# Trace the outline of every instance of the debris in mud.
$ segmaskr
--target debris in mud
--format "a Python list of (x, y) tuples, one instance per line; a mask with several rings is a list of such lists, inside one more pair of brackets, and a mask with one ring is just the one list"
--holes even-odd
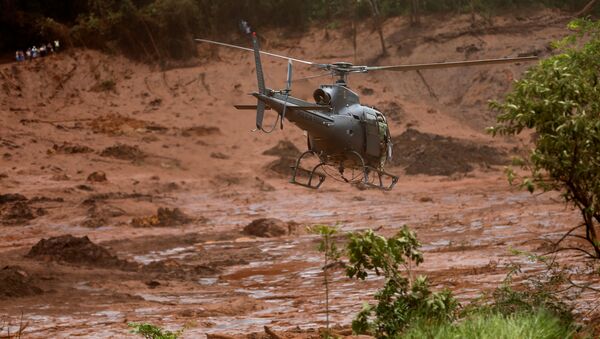
[(397, 122), (403, 122), (406, 118), (406, 113), (404, 109), (401, 105), (394, 101), (382, 101), (377, 104), (376, 109), (382, 112), (389, 120)]
[(123, 134), (129, 131), (154, 131), (163, 132), (169, 130), (166, 127), (150, 122), (143, 121), (118, 114), (109, 114), (107, 115), (96, 118), (89, 123), (89, 126), (94, 133), (100, 133), (112, 135), (118, 135)]
[(141, 267), (142, 272), (151, 273), (156, 277), (160, 276), (163, 279), (183, 279), (187, 280), (199, 277), (213, 276), (221, 272), (217, 267), (208, 265), (188, 265), (180, 263), (176, 260), (172, 259), (163, 259), (165, 260), (155, 261)]
[(185, 137), (198, 136), (204, 136), (220, 134), (220, 130), (218, 127), (208, 126), (193, 126), (182, 130), (181, 135)]
[(266, 167), (270, 170), (278, 174), (286, 176), (290, 175), (292, 172), (292, 168), (295, 164), (297, 159), (293, 158), (282, 157), (282, 158), (273, 161), (269, 163)]
[(95, 190), (91, 187), (87, 185), (81, 184), (79, 185), (77, 185), (76, 188), (80, 190), (86, 191), (90, 192), (88, 191), (92, 191)]
[(508, 160), (505, 152), (486, 145), (480, 145), (473, 142), (454, 138), (420, 132), (413, 129), (408, 129), (400, 136), (393, 138), (394, 148), (392, 165), (404, 166), (406, 174), (411, 175), (421, 174), (450, 176), (455, 173), (467, 173), (474, 169), (473, 164), (494, 165), (504, 165)]
[(224, 160), (231, 158), (227, 155), (220, 152), (212, 152), (210, 155), (211, 158), (219, 159)]
[(146, 281), (145, 284), (151, 289), (153, 289), (161, 285), (160, 282), (159, 282), (155, 280), (149, 280), (151, 281)]
[(264, 155), (269, 155), (281, 157), (292, 157), (294, 158), (300, 156), (300, 151), (293, 143), (288, 140), (280, 140), (278, 144), (262, 153)]
[(132, 267), (133, 264), (119, 258), (112, 254), (105, 248), (90, 241), (87, 236), (81, 237), (75, 237), (70, 234), (46, 239), (42, 239), (35, 245), (30, 250), (26, 257), (47, 261), (54, 261), (101, 267), (122, 267), (120, 268)]
[(0, 299), (7, 298), (25, 297), (28, 296), (38, 295), (44, 292), (34, 284), (33, 280), (25, 270), (18, 266), (6, 266), (0, 270)]
[(64, 202), (64, 199), (60, 197), (50, 198), (51, 197), (41, 196), (37, 196), (32, 198), (29, 200), (29, 203), (38, 203), (57, 202)]
[(94, 203), (88, 210), (86, 219), (82, 222), (82, 226), (92, 228), (96, 228), (100, 227), (105, 226), (109, 223), (111, 218), (115, 217), (119, 217), (125, 215), (126, 213), (123, 209), (110, 205), (105, 205), (99, 206)]
[(107, 178), (105, 172), (101, 171), (96, 171), (87, 176), (87, 181), (94, 182), (106, 182), (107, 180)]
[(49, 154), (55, 153), (56, 154), (70, 154), (85, 153), (89, 153), (94, 152), (94, 150), (88, 146), (82, 145), (73, 144), (68, 142), (64, 142), (63, 144), (57, 145), (59, 144), (54, 144), (52, 148), (46, 152)]
[(473, 54), (482, 50), (482, 46), (478, 46), (474, 44), (467, 44), (469, 45), (465, 45), (457, 47), (456, 46), (456, 51), (460, 53), (464, 53), (467, 58), (471, 56)]
[(286, 175), (290, 174), (291, 170), (290, 168), (295, 164), (297, 158), (301, 153), (299, 149), (291, 142), (287, 140), (280, 140), (277, 145), (267, 150), (262, 153), (264, 155), (270, 155), (279, 157), (279, 159), (273, 161), (267, 165), (267, 168), (279, 174)]
[(20, 194), (16, 193), (12, 194), (13, 193), (10, 193), (6, 194), (0, 194), (0, 204), (10, 203), (20, 201), (27, 201), (27, 198), (24, 196)]
[(293, 221), (285, 222), (279, 219), (273, 218), (261, 218), (253, 221), (243, 228), (243, 233), (254, 236), (261, 237), (276, 237), (294, 234), (297, 234), (300, 230), (299, 224)]
[(360, 89), (361, 95), (367, 96), (372, 95), (374, 94), (374, 90), (371, 88), (360, 86), (358, 87), (359, 91)]
[(31, 220), (36, 218), (33, 212), (29, 206), (26, 201), (17, 201), (13, 203), (5, 204), (0, 209), (0, 222), (4, 225), (8, 226), (21, 225), (26, 223)]
[(151, 107), (154, 108), (158, 108), (162, 103), (162, 99), (160, 98), (156, 98), (152, 100), (147, 104)]
[(275, 191), (275, 187), (265, 182), (265, 181), (258, 177), (255, 177), (255, 187), (259, 189), (260, 191), (265, 192), (270, 192)]
[(132, 219), (131, 225), (135, 227), (164, 227), (184, 225), (196, 220), (190, 217), (184, 213), (178, 208), (171, 209), (162, 207), (157, 209), (157, 214), (149, 216), (136, 218)]
[(83, 201), (82, 204), (87, 205), (91, 205), (98, 201), (111, 200), (133, 199), (137, 200), (152, 201), (153, 197), (152, 195), (137, 193), (113, 192), (106, 193), (101, 193), (93, 194)]
[(68, 181), (71, 179), (69, 175), (62, 173), (64, 174), (55, 174), (50, 177), (50, 180), (55, 181)]
[(238, 185), (242, 182), (242, 178), (239, 176), (235, 174), (219, 173), (221, 174), (216, 175), (212, 181), (211, 179), (211, 183), (221, 186), (224, 182), (227, 186), (234, 185)]
[(144, 160), (148, 155), (137, 146), (133, 146), (122, 144), (116, 144), (116, 145), (108, 147), (103, 150), (100, 155), (106, 157), (110, 157), (123, 160), (127, 160), (137, 162)]

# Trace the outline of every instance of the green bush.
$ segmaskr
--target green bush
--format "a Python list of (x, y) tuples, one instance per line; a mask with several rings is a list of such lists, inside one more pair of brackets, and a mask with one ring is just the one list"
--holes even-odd
[[(580, 210), (585, 233), (570, 236), (585, 241), (591, 246), (592, 252), (581, 248), (575, 248), (591, 257), (600, 258), (600, 202), (600, 91), (598, 70), (600, 66), (600, 22), (578, 20), (568, 24), (574, 33), (556, 45), (562, 53), (545, 59), (527, 72), (524, 78), (515, 83), (513, 91), (507, 95), (504, 102), (494, 102), (490, 106), (498, 112), (498, 125), (489, 129), (492, 134), (516, 135), (527, 129), (535, 132), (534, 146), (526, 168), (531, 171), (531, 175), (523, 179), (523, 186), (532, 192), (536, 189), (544, 191), (556, 190), (561, 192), (564, 200)], [(510, 180), (514, 180), (514, 172), (509, 172)], [(577, 226), (568, 233), (575, 231)]]
[(181, 330), (174, 332), (169, 331), (148, 323), (128, 323), (128, 326), (132, 328), (131, 333), (137, 334), (147, 339), (176, 339), (180, 337), (184, 330)]
[(566, 325), (558, 318), (550, 312), (540, 309), (533, 312), (506, 314), (481, 312), (475, 313), (456, 323), (443, 322), (435, 324), (425, 321), (418, 321), (400, 338), (413, 339), (420, 339), (424, 338), (439, 339), (502, 339), (525, 338), (548, 339), (560, 339), (573, 337), (575, 330), (571, 327)]
[(361, 233), (350, 234), (350, 240), (347, 246), (349, 263), (347, 273), (348, 277), (364, 280), (371, 274), (385, 277), (384, 285), (375, 295), (376, 304), (365, 304), (362, 310), (352, 323), (352, 328), (355, 333), (364, 334), (371, 334), (381, 338), (398, 335), (417, 319), (436, 322), (446, 322), (454, 319), (458, 303), (449, 291), (431, 292), (426, 277), (420, 276), (412, 278), (412, 267), (420, 264), (423, 260), (422, 254), (419, 250), (420, 244), (415, 235), (406, 226), (393, 237), (387, 238), (376, 234), (371, 230)]
[[(199, 0), (67, 0), (63, 1), (30, 0), (26, 1), (0, 1), (0, 47), (1, 51), (22, 48), (23, 41), (71, 37), (71, 42), (76, 45), (121, 52), (130, 57), (143, 60), (160, 61), (167, 59), (185, 59), (197, 54), (191, 36), (221, 38), (237, 31), (239, 21), (243, 19), (251, 23), (257, 31), (277, 27), (296, 33), (305, 31), (312, 23), (344, 22), (348, 20), (369, 20), (372, 12), (368, 1), (358, 0), (223, 0), (219, 1)], [(580, 10), (589, 0), (441, 0), (431, 1), (419, 0), (420, 14), (441, 13), (481, 12), (488, 16), (501, 10), (513, 10), (517, 7), (545, 6), (570, 10)], [(378, 0), (381, 17), (389, 17), (410, 13), (412, 1)], [(41, 28), (31, 22), (42, 22)], [(71, 35), (65, 34), (70, 29)]]

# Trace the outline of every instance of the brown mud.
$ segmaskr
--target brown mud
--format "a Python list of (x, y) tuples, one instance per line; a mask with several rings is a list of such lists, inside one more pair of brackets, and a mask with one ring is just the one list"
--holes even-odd
[(404, 133), (393, 139), (393, 149), (395, 157), (391, 164), (403, 167), (406, 175), (415, 175), (422, 174), (434, 176), (449, 176), (459, 172), (463, 174), (473, 171), (477, 165), (484, 169), (489, 168), (494, 165), (505, 165), (509, 163), (506, 152), (487, 145), (483, 145), (470, 141), (426, 133), (422, 133), (409, 127)]
[[(325, 323), (321, 254), (317, 252), (318, 238), (305, 232), (305, 225), (338, 224), (342, 232), (373, 228), (388, 236), (408, 224), (422, 240), (425, 260), (414, 272), (430, 276), (434, 289), (451, 288), (464, 303), (499, 285), (513, 261), (523, 262), (525, 272), (534, 272), (541, 267), (509, 254), (510, 247), (538, 251), (543, 248), (541, 239), (555, 239), (579, 222), (579, 213), (561, 203), (558, 194), (531, 195), (508, 186), (501, 167), (515, 150), (529, 150), (529, 136), (514, 139), (492, 138), (483, 131), (496, 117), (487, 107), (487, 100), (501, 98), (528, 67), (525, 63), (404, 73), (372, 73), (350, 77), (350, 86), (363, 94), (361, 102), (388, 111), (398, 165), (387, 169), (401, 178), (393, 192), (362, 190), (328, 179), (320, 190), (310, 190), (287, 183), (294, 157), (306, 149), (306, 135), (287, 121), (283, 132), (264, 135), (250, 132), (256, 121), (252, 113), (236, 111), (232, 104), (254, 104), (256, 99), (243, 95), (256, 90), (252, 53), (199, 45), (201, 59), (196, 66), (165, 71), (94, 51), (72, 50), (27, 63), (0, 65), (0, 268), (0, 298), (8, 298), (0, 310), (0, 318), (14, 334), (23, 313), (27, 337), (131, 337), (127, 322), (149, 322), (175, 331), (185, 326), (184, 338), (196, 338), (208, 335), (235, 336), (255, 332), (265, 335), (264, 326), (285, 337), (313, 337)], [(410, 28), (407, 18), (388, 19), (383, 26), (390, 56), (378, 57), (378, 40), (367, 22), (359, 27), (357, 60), (353, 60), (352, 41), (343, 31), (312, 27), (304, 37), (284, 38), (285, 32), (265, 32), (263, 49), (319, 62), (346, 60), (357, 63), (400, 64), (514, 56), (533, 52), (548, 55), (547, 45), (566, 34), (564, 13), (544, 11), (495, 17), (491, 26), (480, 21), (473, 27), (470, 16), (425, 17), (421, 29)], [(330, 299), (332, 323), (346, 329), (364, 301), (369, 301), (382, 280), (349, 281), (340, 269), (333, 274)], [(285, 87), (286, 61), (263, 59), (267, 84), (274, 89)], [(329, 78), (296, 81), (292, 94), (308, 99), (320, 82)], [(252, 221), (279, 219), (259, 233), (243, 231)], [(577, 301), (580, 315), (590, 311), (594, 301), (584, 294)], [(295, 78), (315, 75), (315, 71), (294, 64)], [(266, 125), (274, 118), (268, 111)]]

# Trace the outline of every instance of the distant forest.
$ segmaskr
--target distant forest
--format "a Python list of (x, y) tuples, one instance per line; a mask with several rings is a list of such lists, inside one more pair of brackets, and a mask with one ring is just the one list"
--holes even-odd
[(528, 7), (551, 7), (571, 11), (578, 11), (590, 4), (590, 0), (60, 0), (0, 0), (0, 53), (6, 53), (58, 39), (66, 46), (81, 46), (122, 53), (134, 59), (149, 61), (172, 59), (188, 59), (196, 54), (192, 36), (219, 38), (236, 31), (240, 20), (245, 19), (257, 30), (276, 27), (285, 29), (291, 34), (300, 33), (314, 23), (336, 27), (337, 23), (350, 20), (385, 20), (388, 16), (411, 15), (411, 22), (418, 24), (420, 15), (434, 13), (478, 13), (487, 16)]

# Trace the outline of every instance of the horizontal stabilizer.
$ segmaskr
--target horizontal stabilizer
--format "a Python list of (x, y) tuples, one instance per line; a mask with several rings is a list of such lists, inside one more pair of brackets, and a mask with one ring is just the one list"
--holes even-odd
[(331, 111), (331, 107), (327, 106), (287, 106), (288, 109), (305, 110), (326, 111)]
[[(234, 105), (235, 108), (239, 110), (255, 110), (259, 107), (256, 105)], [(265, 108), (266, 110), (270, 110), (271, 108), (267, 106)]]
[[(298, 110), (305, 110), (324, 111), (331, 111), (331, 107), (327, 106), (287, 106), (287, 109)], [(256, 105), (234, 105), (235, 108), (239, 110), (255, 110), (259, 107)], [(266, 111), (272, 109), (268, 106), (265, 107)]]

